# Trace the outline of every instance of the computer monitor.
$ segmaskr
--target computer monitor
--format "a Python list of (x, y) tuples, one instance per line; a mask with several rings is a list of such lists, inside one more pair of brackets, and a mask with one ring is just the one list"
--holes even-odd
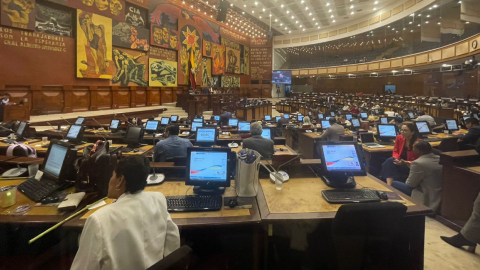
[(186, 169), (187, 173), (185, 185), (195, 185), (194, 192), (198, 194), (207, 193), (223, 193), (224, 189), (222, 187), (230, 187), (230, 180), (232, 172), (232, 165), (233, 161), (230, 148), (213, 148), (191, 147), (187, 149)]
[(196, 143), (200, 144), (201, 145), (214, 145), (216, 141), (217, 130), (216, 128), (198, 127), (196, 133)]
[(302, 115), (298, 115), (297, 118), (299, 122), (303, 122), (304, 116)]
[(264, 117), (265, 121), (271, 121), (272, 117), (271, 119), (271, 115), (265, 115)]
[(318, 119), (323, 119), (324, 117), (324, 115), (323, 114), (319, 114), (317, 115)]
[(333, 112), (330, 112), (330, 114), (333, 118), (335, 116), (335, 112), (331, 111)]
[(220, 116), (218, 115), (214, 115), (214, 119), (215, 121), (219, 121), (220, 120)]
[(353, 127), (356, 128), (362, 127), (361, 126), (360, 120), (356, 118), (352, 118), (351, 122)]
[(346, 118), (347, 120), (351, 120), (353, 116), (350, 114), (346, 114)]
[(202, 122), (203, 124), (203, 118), (196, 118), (192, 121), (195, 122)]
[(170, 122), (170, 118), (168, 117), (162, 117), (161, 120), (161, 125), (164, 126), (168, 125)]
[(360, 114), (362, 119), (367, 119), (368, 118), (368, 114), (364, 112), (363, 112), (361, 113)]
[(380, 123), (383, 124), (388, 124), (388, 117), (381, 117), (380, 119)]
[(456, 119), (446, 119), (446, 125), (445, 125), (447, 130), (451, 131), (455, 131), (459, 130), (458, 125), (458, 123)]
[(273, 136), (272, 138), (273, 132), (272, 134), (271, 128), (262, 128), (262, 132), (261, 136), (266, 139), (272, 139), (273, 141)]
[(329, 126), (330, 128), (330, 124), (328, 120), (323, 120), (321, 121), (322, 129), (324, 130), (328, 128)]
[(74, 169), (74, 161), (77, 156), (77, 150), (68, 143), (58, 142), (60, 141), (53, 140), (50, 144), (46, 154), (46, 157), (43, 163), (43, 168), (44, 176), (53, 181), (60, 183), (67, 179), (72, 180), (76, 173)]
[(201, 122), (192, 122), (191, 126), (191, 130), (192, 132), (196, 132), (196, 129), (199, 127), (203, 127), (203, 123)]
[(415, 119), (415, 116), (413, 112), (408, 112), (408, 115), (410, 119)]
[(79, 143), (82, 139), (83, 138), (84, 126), (78, 125), (71, 125), (67, 133), (66, 138), (70, 142), (75, 143)]
[[(151, 120), (147, 121), (145, 128), (146, 131), (157, 131), (159, 126), (159, 121), (154, 120)], [(163, 118), (162, 119), (163, 121)]]
[(124, 136), (123, 142), (128, 144), (127, 148), (137, 148), (139, 145), (143, 137), (144, 133), (143, 127), (133, 126), (129, 126), (126, 131), (125, 138)]
[(331, 116), (327, 116), (326, 115), (325, 120), (328, 120), (333, 117)]
[(20, 122), (15, 132), (15, 134), (17, 138), (17, 140), (20, 140), (25, 137), (25, 135), (28, 130), (28, 124), (29, 123), (21, 121), (23, 122)]
[(427, 134), (431, 134), (431, 130), (429, 126), (428, 122), (424, 121), (415, 121), (415, 124), (419, 133), (419, 134), (423, 135)]
[(365, 133), (361, 133), (360, 135), (362, 144), (367, 143), (373, 143), (375, 142), (374, 138), (374, 134), (369, 132)]
[(312, 114), (311, 110), (310, 112), (309, 110), (308, 115), (311, 116)]
[(251, 131), (250, 130), (250, 125), (251, 123), (247, 121), (240, 121), (238, 124), (238, 131), (247, 132)]
[(284, 114), (284, 118), (289, 119), (289, 114)]
[(75, 122), (74, 124), (76, 125), (80, 125), (84, 124), (84, 123), (86, 119), (85, 117), (78, 117)]
[(378, 115), (379, 114), (379, 110), (377, 109), (373, 110), (375, 111), (375, 115)]
[(112, 119), (110, 125), (110, 129), (112, 130), (116, 130), (118, 129), (120, 124), (121, 124), (121, 120), (117, 119)]
[(178, 120), (178, 115), (171, 115), (170, 120), (172, 122), (177, 122)]
[(239, 123), (238, 119), (234, 118), (230, 118), (232, 119), (229, 119), (228, 124), (228, 126), (235, 127), (239, 126), (238, 125), (238, 121)]
[(380, 140), (385, 141), (389, 141), (396, 138), (397, 134), (397, 126), (393, 124), (378, 124), (377, 126), (377, 130)]
[(276, 123), (277, 122), (282, 118), (280, 116), (276, 116), (275, 119)]

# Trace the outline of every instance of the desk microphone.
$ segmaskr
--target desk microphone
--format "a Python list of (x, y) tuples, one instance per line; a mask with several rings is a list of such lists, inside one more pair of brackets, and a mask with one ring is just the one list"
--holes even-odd
[(60, 117), (61, 119), (65, 121), (70, 125), (72, 125), (70, 122), (62, 117)]
[(15, 132), (13, 130), (2, 126), (0, 126), (0, 128), (1, 128), (8, 131), (13, 132)]
[[(153, 174), (149, 174), (148, 178), (147, 179), (147, 185), (154, 185), (159, 184), (163, 182), (165, 178), (165, 175), (162, 173), (156, 174), (155, 167), (153, 167)], [(154, 146), (155, 144), (155, 133), (153, 133), (153, 139), (152, 137), (153, 143)]]
[(55, 132), (59, 133), (62, 137), (62, 141), (67, 141), (69, 140), (65, 140), (65, 138), (63, 134), (58, 130), (55, 130), (55, 129), (48, 121), (47, 124), (50, 125), (50, 128), (51, 126), (55, 131)]
[(129, 125), (133, 125), (133, 123), (130, 123), (128, 117), (126, 117), (123, 113), (122, 115), (127, 121), (128, 126)]
[(60, 132), (60, 130), (59, 130), (52, 125), (48, 122), (47, 123), (54, 131), (55, 132)]
[(100, 128), (98, 128), (99, 131), (103, 131), (104, 130), (103, 125), (98, 122), (95, 118), (92, 118), (92, 120), (93, 120), (98, 124), (100, 125)]

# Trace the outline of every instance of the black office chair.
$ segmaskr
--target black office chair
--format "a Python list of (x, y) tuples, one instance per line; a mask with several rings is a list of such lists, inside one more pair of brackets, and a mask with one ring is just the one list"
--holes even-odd
[(190, 258), (192, 250), (188, 245), (184, 245), (167, 256), (158, 262), (147, 269), (148, 270), (184, 270), (188, 268), (190, 262)]
[(406, 258), (398, 258), (392, 244), (400, 229), (401, 220), (406, 213), (407, 207), (400, 203), (393, 202), (391, 203), (371, 203), (342, 205), (339, 209), (332, 223), (332, 235), (337, 257), (338, 269), (406, 269)]
[(442, 152), (446, 152), (457, 151), (459, 150), (459, 146), (457, 142), (458, 140), (458, 138), (454, 137), (452, 138), (446, 138), (442, 139), (439, 146), (438, 145), (438, 150), (440, 150)]

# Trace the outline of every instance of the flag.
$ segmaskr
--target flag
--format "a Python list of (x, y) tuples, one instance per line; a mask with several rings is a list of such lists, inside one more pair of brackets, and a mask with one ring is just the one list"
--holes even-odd
[(190, 51), (190, 59), (188, 67), (189, 71), (190, 85), (193, 89), (194, 91), (196, 88), (195, 73), (191, 71), (196, 67), (194, 60), (194, 55), (193, 57), (194, 51), (192, 48)]

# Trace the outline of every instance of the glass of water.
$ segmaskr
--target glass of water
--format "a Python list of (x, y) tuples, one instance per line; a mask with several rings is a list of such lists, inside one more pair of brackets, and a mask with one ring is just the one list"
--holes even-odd
[(277, 172), (277, 173), (273, 174), (275, 175), (275, 184), (276, 190), (282, 190), (283, 180), (283, 178), (281, 174)]

